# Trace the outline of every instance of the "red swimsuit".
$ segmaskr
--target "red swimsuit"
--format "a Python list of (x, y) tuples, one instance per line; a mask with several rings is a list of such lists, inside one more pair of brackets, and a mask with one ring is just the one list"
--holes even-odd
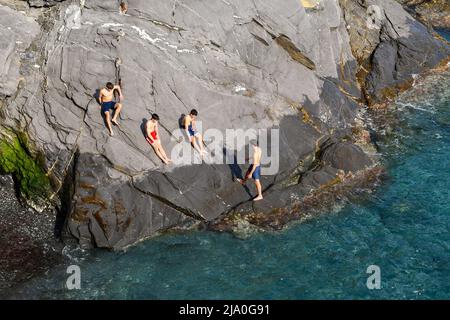
[[(154, 141), (158, 139), (157, 136), (157, 135), (156, 131), (152, 131), (150, 134)], [(150, 144), (154, 144), (153, 143), (147, 135), (146, 139)]]

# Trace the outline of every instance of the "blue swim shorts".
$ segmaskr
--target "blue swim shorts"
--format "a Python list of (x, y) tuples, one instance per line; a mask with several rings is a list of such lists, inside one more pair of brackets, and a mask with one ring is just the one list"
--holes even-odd
[[(252, 178), (255, 180), (259, 180), (261, 177), (261, 166), (259, 166), (261, 165), (257, 166), (252, 175)], [(253, 167), (250, 167), (250, 171), (252, 168)]]
[(193, 129), (192, 125), (191, 123), (188, 127), (188, 131), (190, 136), (194, 137), (198, 135), (198, 132)]
[(110, 111), (111, 109), (115, 109), (116, 102), (114, 101), (111, 101), (107, 102), (103, 102), (101, 108), (102, 113), (104, 113)]

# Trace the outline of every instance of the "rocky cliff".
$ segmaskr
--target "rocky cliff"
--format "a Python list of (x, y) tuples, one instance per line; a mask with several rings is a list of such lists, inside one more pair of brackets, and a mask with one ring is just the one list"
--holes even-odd
[[(122, 248), (167, 229), (201, 223), (207, 225), (222, 221), (235, 214), (264, 214), (277, 220), (280, 208), (293, 208), (312, 192), (340, 183), (375, 165), (367, 153), (370, 148), (370, 138), (360, 113), (364, 105), (382, 103), (411, 84), (414, 75), (436, 66), (450, 55), (450, 49), (405, 11), (397, 2), (389, 0), (366, 1), (336, 0), (262, 0), (246, 1), (224, 0), (125, 1), (108, 0), (64, 1), (0, 1), (0, 62), (0, 147), (2, 172), (12, 174), (22, 198), (38, 211), (50, 204), (67, 216), (66, 230), (84, 246)], [(216, 129), (225, 135), (226, 129), (278, 129), (277, 150), (277, 172), (262, 178), (266, 199), (254, 205), (248, 193), (232, 179), (246, 168), (236, 163), (220, 164), (207, 159), (203, 162), (198, 159), (165, 166), (158, 160), (142, 133), (143, 123), (155, 111), (161, 118), (161, 138), (168, 152), (189, 144), (176, 135), (181, 117), (194, 107), (199, 109), (203, 130)], [(108, 136), (96, 97), (98, 90), (108, 81), (121, 83), (125, 97), (123, 110), (115, 137)], [(241, 150), (226, 140), (218, 157)], [(213, 140), (205, 137), (206, 145), (211, 148)]]
[(450, 2), (447, 0), (397, 0), (401, 3), (415, 16), (419, 19), (425, 23), (430, 25), (434, 27), (443, 28), (450, 28)]

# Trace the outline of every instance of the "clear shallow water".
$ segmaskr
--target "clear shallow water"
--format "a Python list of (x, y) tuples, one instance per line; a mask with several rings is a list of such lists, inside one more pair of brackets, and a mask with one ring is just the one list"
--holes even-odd
[[(389, 180), (374, 193), (358, 203), (348, 204), (337, 213), (328, 213), (310, 221), (295, 225), (283, 232), (259, 234), (242, 241), (229, 234), (205, 232), (165, 235), (141, 244), (123, 253), (113, 253), (98, 251), (89, 254), (74, 250), (67, 253), (73, 257), (72, 263), (81, 266), (81, 290), (69, 291), (65, 289), (66, 269), (61, 267), (53, 269), (44, 277), (35, 279), (11, 294), (16, 298), (139, 299), (370, 299), (376, 298), (409, 299), (450, 298), (450, 72), (429, 78), (401, 96), (396, 107), (374, 122), (383, 123), (385, 117), (393, 124), (380, 131), (378, 141), (389, 175)], [(368, 290), (366, 268), (373, 263), (381, 268), (381, 290)]]

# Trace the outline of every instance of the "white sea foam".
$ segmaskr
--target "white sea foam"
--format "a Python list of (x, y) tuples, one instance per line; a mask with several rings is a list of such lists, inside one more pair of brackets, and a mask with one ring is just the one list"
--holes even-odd
[(84, 250), (77, 246), (75, 247), (67, 245), (63, 248), (62, 253), (62, 255), (66, 257), (70, 260), (74, 262), (80, 262), (85, 260), (88, 254), (88, 251)]
[(428, 104), (428, 106), (427, 107), (407, 102), (408, 103), (402, 102), (397, 102), (398, 108), (400, 111), (405, 108), (410, 108), (419, 111), (426, 112), (434, 114), (436, 111), (432, 105)]

